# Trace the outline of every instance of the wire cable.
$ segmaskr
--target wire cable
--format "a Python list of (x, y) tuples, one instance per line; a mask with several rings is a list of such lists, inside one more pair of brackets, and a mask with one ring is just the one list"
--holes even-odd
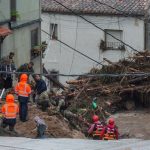
[[(47, 76), (51, 76), (51, 77), (55, 76), (70, 77), (114, 77), (112, 78), (119, 77), (125, 77), (123, 76), (128, 77), (139, 77), (143, 76), (146, 77), (150, 77), (150, 72), (145, 72), (147, 73), (143, 72), (134, 72), (132, 73), (120, 73), (122, 74), (116, 73), (105, 73), (95, 74), (97, 73), (93, 74), (89, 73), (83, 74), (61, 74), (57, 73), (55, 74), (51, 73), (53, 74), (49, 73), (50, 74), (46, 73), (41, 73), (38, 75)], [(22, 74), (33, 75), (33, 76), (38, 74), (38, 73), (22, 72), (6, 71), (0, 71), (0, 74), (14, 74), (18, 75)]]
[(79, 17), (83, 19), (84, 20), (98, 29), (102, 31), (106, 34), (110, 36), (123, 44), (130, 48), (134, 51), (139, 52), (137, 53), (141, 52), (137, 50), (128, 44), (117, 38), (111, 34), (107, 32), (103, 29), (92, 22), (87, 19), (81, 15), (77, 13), (71, 9), (64, 5), (60, 2), (56, 1), (58, 0), (53, 0), (53, 1), (62, 6), (71, 12), (73, 13), (71, 14), (75, 14), (74, 15)]

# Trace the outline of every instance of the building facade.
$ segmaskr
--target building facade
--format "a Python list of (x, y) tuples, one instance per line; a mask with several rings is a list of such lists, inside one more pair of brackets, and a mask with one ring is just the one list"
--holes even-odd
[[(128, 5), (126, 1), (116, 1), (116, 5), (114, 2), (106, 0), (102, 1), (110, 5), (118, 8), (120, 7), (127, 14), (122, 14), (122, 12), (115, 11), (107, 6), (101, 5), (95, 2), (86, 0), (82, 1), (80, 0), (73, 2), (70, 0), (64, 0), (60, 2), (64, 5), (71, 9), (96, 25), (105, 31), (100, 30), (87, 22), (81, 18), (73, 14), (61, 6), (57, 3), (49, 0), (42, 0), (42, 29), (51, 35), (51, 36), (42, 31), (42, 40), (46, 40), (49, 45), (45, 53), (45, 58), (42, 60), (46, 68), (51, 72), (59, 73), (64, 74), (83, 74), (89, 72), (92, 67), (101, 67), (94, 62), (88, 59), (57, 41), (57, 39), (62, 41), (86, 55), (99, 62), (106, 64), (107, 63), (103, 61), (104, 57), (113, 62), (114, 62), (132, 55), (136, 51), (132, 50), (135, 49), (142, 52), (145, 48), (145, 23), (143, 19), (145, 15), (145, 1), (129, 0)], [(60, 81), (64, 83), (71, 78), (65, 77), (59, 77)], [(109, 35), (111, 34), (119, 40), (117, 40)], [(128, 45), (126, 45), (119, 41), (122, 41)], [(130, 4), (129, 8), (126, 7)], [(135, 7), (131, 6), (135, 4)], [(130, 45), (131, 47), (126, 46)]]
[(1, 58), (8, 55), (10, 51), (15, 53), (15, 63), (17, 67), (24, 63), (28, 63), (32, 60), (37, 62), (35, 68), (39, 68), (36, 70), (39, 70), (40, 64), (40, 62), (36, 60), (32, 59), (32, 55), (31, 51), (33, 47), (39, 45), (41, 42), (41, 17), (40, 0), (0, 0), (0, 28), (6, 28), (10, 30), (11, 30), (11, 34), (6, 35), (8, 36), (3, 37), (4, 39), (2, 40), (0, 45), (1, 49), (0, 56)]

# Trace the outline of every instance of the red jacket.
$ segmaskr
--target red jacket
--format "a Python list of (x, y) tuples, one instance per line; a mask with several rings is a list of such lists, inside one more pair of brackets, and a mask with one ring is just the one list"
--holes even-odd
[(100, 139), (103, 139), (107, 133), (108, 134), (110, 133), (108, 132), (113, 132), (115, 136), (115, 139), (118, 140), (119, 133), (117, 127), (114, 125), (107, 125), (107, 126), (103, 128), (102, 133), (101, 131)]

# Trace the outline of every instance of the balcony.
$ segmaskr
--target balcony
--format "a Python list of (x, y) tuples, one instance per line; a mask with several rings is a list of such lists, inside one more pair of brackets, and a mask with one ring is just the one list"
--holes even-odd
[(108, 42), (101, 40), (100, 47), (100, 49), (104, 50), (102, 51), (109, 50), (123, 50), (124, 52), (125, 48), (125, 45), (120, 42)]
[(47, 46), (46, 42), (42, 42), (42, 44), (37, 46), (34, 46), (31, 50), (31, 60), (32, 60), (37, 57), (43, 54), (45, 51), (47, 47)]

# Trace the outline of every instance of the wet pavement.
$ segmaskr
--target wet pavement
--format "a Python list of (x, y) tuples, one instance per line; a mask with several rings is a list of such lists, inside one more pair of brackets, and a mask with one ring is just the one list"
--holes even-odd
[(0, 150), (150, 150), (150, 141), (143, 140), (131, 139), (115, 141), (97, 141), (89, 140), (71, 139), (34, 139), (24, 138), (6, 137), (0, 137)]

